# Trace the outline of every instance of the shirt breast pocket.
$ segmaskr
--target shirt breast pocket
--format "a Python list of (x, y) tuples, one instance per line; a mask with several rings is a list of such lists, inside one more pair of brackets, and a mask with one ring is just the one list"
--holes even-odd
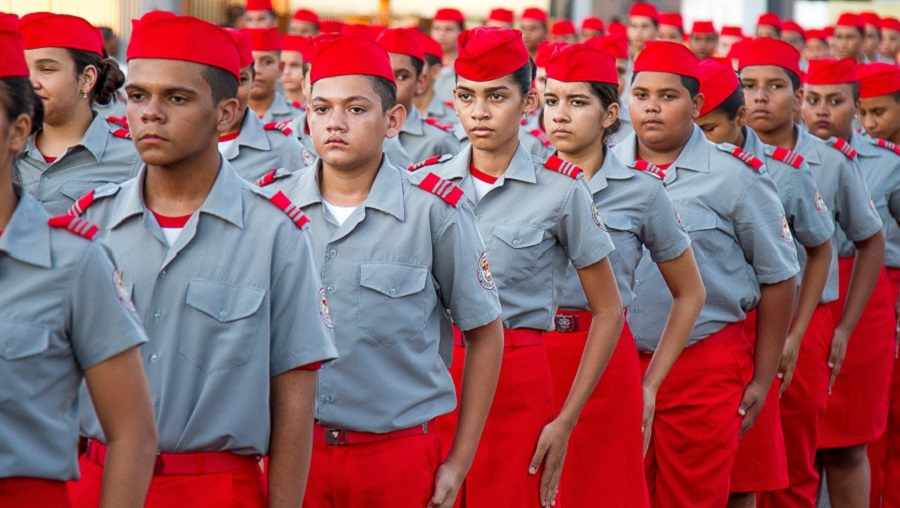
[(41, 376), (42, 354), (48, 350), (50, 342), (50, 329), (40, 326), (27, 323), (0, 320), (0, 378), (0, 404), (14, 400), (22, 400), (32, 396), (33, 387), (40, 386), (27, 381), (34, 376)]
[(356, 310), (356, 322), (358, 327), (368, 335), (385, 345), (393, 345), (423, 334), (427, 315), (436, 302), (435, 292), (425, 290), (434, 286), (429, 283), (429, 270), (422, 266), (394, 263), (364, 263), (360, 265), (359, 300)]
[(612, 251), (609, 255), (611, 262), (617, 262), (622, 260), (622, 256), (621, 251), (617, 247), (624, 239), (633, 234), (631, 231), (632, 225), (631, 219), (627, 216), (620, 214), (607, 212), (602, 214), (603, 220), (607, 227), (610, 236), (616, 249)]
[(186, 300), (188, 315), (194, 314), (193, 319), (186, 319), (186, 328), (179, 343), (179, 352), (191, 363), (206, 372), (211, 373), (239, 366), (248, 362), (257, 339), (260, 317), (259, 310), (266, 294), (265, 290), (253, 287), (234, 285), (216, 281), (194, 279), (189, 282)]
[(544, 238), (545, 230), (539, 227), (521, 224), (498, 224), (493, 231), (493, 236), (500, 242), (494, 241), (488, 253), (488, 257), (495, 280), (499, 288), (510, 287), (535, 277), (538, 273), (537, 267), (544, 266), (539, 260), (544, 255), (547, 248), (541, 245)]
[(104, 185), (106, 183), (101, 181), (96, 182), (92, 181), (73, 181), (64, 183), (60, 187), (60, 193), (61, 193), (74, 201), (76, 201), (90, 191)]
[(722, 252), (725, 245), (721, 244), (721, 240), (716, 238), (716, 231), (718, 223), (718, 217), (716, 213), (709, 210), (688, 206), (678, 205), (677, 210), (685, 229), (690, 236), (692, 244), (696, 244), (699, 248), (694, 248), (694, 254), (699, 258), (705, 258), (704, 253), (709, 253)]

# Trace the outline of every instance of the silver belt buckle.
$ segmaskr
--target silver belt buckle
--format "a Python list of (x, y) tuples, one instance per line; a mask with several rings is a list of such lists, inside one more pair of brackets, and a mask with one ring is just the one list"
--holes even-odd
[(555, 315), (555, 328), (557, 332), (566, 333), (571, 333), (576, 331), (576, 321), (575, 316), (565, 315)]

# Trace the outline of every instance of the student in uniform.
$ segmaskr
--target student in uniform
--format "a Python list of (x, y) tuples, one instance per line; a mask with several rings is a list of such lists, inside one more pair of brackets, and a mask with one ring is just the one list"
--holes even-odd
[(688, 46), (698, 60), (711, 58), (716, 51), (719, 42), (719, 38), (712, 21), (694, 21), (688, 41)]
[(295, 11), (290, 20), (288, 26), (287, 34), (304, 37), (312, 37), (318, 35), (320, 22), (318, 14), (311, 10), (302, 8)]
[[(434, 118), (444, 124), (459, 126), (460, 121), (453, 107), (452, 101), (444, 103), (435, 91), (434, 87), (442, 68), (443, 51), (440, 45), (428, 35), (420, 33), (419, 38), (423, 51), (425, 63), (423, 73), (425, 77), (421, 91), (417, 91), (414, 100), (414, 104), (422, 116), (428, 118)], [(453, 130), (460, 142), (459, 132), (464, 137), (464, 132), (461, 128)]]
[(33, 198), (11, 181), (15, 157), (40, 123), (41, 103), (31, 87), (17, 16), (0, 13), (0, 170), (0, 285), (0, 368), (3, 389), (0, 395), (3, 459), (0, 468), (0, 507), (70, 508), (65, 482), (78, 477), (76, 454), (78, 439), (78, 390), (84, 378), (104, 428), (111, 437), (109, 451), (110, 472), (103, 487), (102, 506), (138, 507), (143, 505), (150, 478), (156, 443), (151, 404), (137, 346), (147, 340), (127, 295), (117, 283), (122, 279), (104, 244), (92, 240), (98, 228), (85, 221), (62, 216), (51, 217)]
[(430, 36), (441, 45), (443, 52), (443, 67), (441, 73), (435, 81), (434, 90), (440, 100), (447, 102), (453, 102), (453, 95), (452, 91), (455, 84), (455, 75), (453, 69), (453, 64), (457, 56), (457, 39), (465, 28), (465, 18), (460, 10), (452, 8), (442, 8), (437, 10), (432, 20)]
[(278, 88), (282, 67), (280, 62), (281, 38), (277, 28), (253, 29), (248, 28), (241, 30), (249, 36), (254, 62), (254, 75), (253, 84), (249, 96), (249, 107), (264, 123), (277, 122), (288, 122), (302, 113), (302, 109), (296, 107), (287, 100), (282, 92)]
[[(608, 256), (614, 248), (578, 169), (555, 156), (545, 161), (529, 154), (518, 137), (519, 119), (537, 105), (533, 66), (519, 31), (478, 26), (460, 39), (455, 69), (458, 76), (454, 103), (472, 144), (457, 156), (418, 171), (434, 171), (461, 187), (474, 210), (500, 296), (505, 339), (503, 362), (498, 389), (475, 460), (463, 487), (462, 505), (470, 507), (523, 508), (553, 504), (568, 442), (578, 416), (614, 350), (623, 322), (621, 302)], [(552, 330), (569, 263), (575, 267), (589, 302), (593, 318), (579, 370), (558, 415), (554, 412), (552, 380), (542, 334)], [(450, 368), (458, 384), (462, 373), (456, 361)], [(456, 343), (455, 355), (462, 356), (466, 351), (461, 340)], [(444, 432), (453, 426), (452, 416), (442, 422)]]
[[(304, 216), (283, 194), (270, 196), (240, 178), (216, 150), (217, 138), (237, 114), (237, 89), (240, 70), (238, 49), (228, 32), (202, 20), (153, 11), (136, 22), (128, 50), (128, 116), (137, 149), (145, 163), (137, 177), (121, 185), (110, 184), (79, 199), (71, 213), (95, 220), (124, 272), (123, 286), (130, 289), (149, 338), (141, 352), (150, 386), (159, 434), (159, 450), (147, 502), (148, 507), (191, 506), (195, 507), (266, 506), (266, 500), (259, 460), (268, 454), (268, 506), (296, 506), (301, 503), (309, 466), (317, 366), (337, 356), (327, 324), (328, 317)], [(84, 477), (72, 488), (76, 506), (95, 506), (100, 479), (106, 474), (104, 456), (108, 442), (91, 411), (83, 413), (81, 430), (90, 440), (81, 462)]]
[(298, 35), (286, 34), (281, 36), (280, 64), (282, 69), (280, 77), (280, 81), (284, 89), (284, 97), (293, 108), (299, 111), (299, 115), (305, 115), (305, 107), (306, 98), (304, 91), (303, 54), (309, 41), (309, 37)]
[(834, 27), (834, 35), (835, 43), (834, 52), (836, 58), (851, 58), (858, 62), (866, 61), (863, 52), (863, 48), (865, 37), (865, 22), (858, 14), (852, 13), (843, 13), (839, 17)]
[(114, 129), (92, 109), (93, 104), (107, 104), (125, 79), (115, 63), (102, 57), (103, 41), (97, 30), (81, 17), (34, 12), (20, 19), (20, 31), (24, 39), (32, 84), (44, 107), (44, 121), (39, 131), (31, 136), (16, 163), (14, 178), (52, 214), (63, 214), (84, 192), (110, 182), (122, 182), (136, 175), (141, 161), (128, 137), (128, 129)]
[(509, 29), (512, 28), (515, 21), (515, 15), (512, 10), (501, 8), (495, 8), (490, 10), (489, 14), (485, 21), (485, 26), (492, 26), (500, 28), (505, 28)]
[[(677, 219), (674, 207), (661, 181), (663, 175), (646, 172), (649, 166), (629, 169), (609, 151), (608, 143), (618, 127), (618, 77), (614, 58), (589, 45), (577, 45), (562, 49), (551, 57), (547, 70), (544, 122), (562, 160), (582, 168), (596, 207), (600, 212), (616, 248), (610, 257), (625, 309), (632, 303), (635, 270), (645, 247), (666, 277), (668, 290), (675, 295), (661, 340), (655, 347), (654, 360), (643, 380), (634, 339), (626, 323), (610, 362), (583, 410), (573, 432), (561, 479), (560, 496), (561, 506), (588, 507), (601, 500), (604, 507), (637, 508), (650, 506), (643, 470), (643, 453), (650, 438), (657, 391), (685, 344), (706, 297), (687, 234)], [(570, 264), (553, 332), (544, 334), (553, 379), (555, 408), (560, 409), (574, 378), (591, 323), (591, 312), (574, 268)]]
[(633, 3), (629, 11), (627, 35), (629, 43), (629, 51), (632, 61), (635, 61), (640, 52), (644, 49), (646, 42), (656, 40), (658, 35), (660, 16), (656, 7), (652, 4), (638, 1)]
[(816, 453), (822, 417), (829, 400), (830, 385), (838, 373), (849, 335), (855, 327), (880, 267), (884, 241), (881, 232), (881, 221), (868, 205), (869, 196), (860, 169), (832, 144), (820, 140), (792, 120), (800, 110), (803, 92), (800, 88), (798, 56), (789, 45), (780, 41), (759, 40), (748, 44), (738, 64), (747, 109), (746, 122), (763, 143), (774, 146), (781, 159), (793, 165), (808, 163), (819, 193), (816, 202), (818, 208), (827, 210), (837, 225), (850, 234), (858, 252), (858, 276), (851, 282), (846, 305), (842, 314), (834, 317), (828, 304), (838, 298), (837, 251), (834, 247), (827, 282), (798, 351), (793, 379), (781, 397), (780, 408), (788, 462), (789, 485), (787, 489), (763, 493), (760, 497), (762, 506), (815, 507), (819, 480)]
[(536, 58), (539, 46), (546, 41), (548, 33), (548, 13), (542, 9), (535, 7), (525, 9), (520, 17), (520, 26), (522, 33), (524, 43), (532, 59)]
[(582, 43), (591, 38), (601, 36), (605, 34), (605, 28), (603, 20), (594, 16), (587, 16), (582, 19), (579, 41)]
[(657, 40), (664, 40), (679, 43), (683, 43), (685, 39), (683, 23), (683, 18), (680, 13), (661, 12), (659, 16)]
[[(729, 479), (740, 437), (754, 424), (777, 370), (793, 307), (795, 276), (799, 271), (792, 237), (775, 186), (760, 160), (750, 157), (742, 158), (731, 144), (715, 145), (707, 141), (694, 121), (704, 100), (699, 91), (699, 65), (690, 50), (680, 44), (660, 41), (648, 45), (637, 59), (631, 89), (630, 110), (635, 133), (615, 146), (614, 153), (629, 167), (647, 164), (664, 173), (663, 181), (688, 232), (707, 293), (706, 302), (687, 345), (658, 392), (653, 434), (646, 461), (646, 473), (652, 506), (722, 507), (728, 499)], [(635, 296), (627, 318), (639, 346), (655, 343), (661, 336), (663, 322), (656, 314), (669, 306), (671, 299), (657, 265), (645, 254), (636, 271)], [(746, 313), (757, 307), (757, 342), (753, 354), (742, 329)], [(650, 356), (642, 353), (642, 367), (647, 368)]]
[[(854, 261), (855, 255), (861, 263), (866, 253), (856, 253), (854, 245), (855, 231), (839, 228), (836, 243), (839, 259), (840, 294), (832, 305), (832, 312), (836, 317), (849, 310), (844, 300), (849, 300), (847, 288), (853, 279), (864, 277), (875, 283), (858, 323), (849, 336), (839, 374), (833, 385), (822, 421), (818, 443), (833, 506), (863, 506), (870, 500), (870, 470), (866, 452), (866, 445), (880, 436), (885, 429), (889, 399), (891, 369), (893, 364), (895, 319), (892, 306), (896, 299), (883, 265), (884, 234), (879, 234), (880, 246), (877, 270), (863, 274)], [(897, 154), (854, 132), (852, 124), (859, 105), (859, 85), (853, 59), (822, 59), (811, 64), (804, 87), (803, 118), (812, 135), (830, 142), (854, 165), (859, 165), (871, 196), (867, 203), (887, 225), (900, 217), (900, 177)]]
[[(705, 99), (696, 123), (713, 143), (729, 143), (764, 162), (769, 174), (777, 186), (780, 200), (785, 210), (790, 232), (806, 259), (794, 313), (777, 376), (780, 380), (773, 383), (756, 423), (741, 440), (732, 471), (730, 505), (736, 507), (753, 506), (757, 492), (785, 489), (789, 483), (786, 448), (780, 415), (779, 398), (791, 384), (801, 341), (814, 314), (827, 279), (832, 253), (831, 239), (835, 227), (827, 209), (821, 204), (809, 165), (800, 160), (791, 165), (785, 151), (762, 143), (753, 131), (743, 125), (746, 114), (743, 89), (733, 68), (711, 60), (700, 62), (700, 90)], [(771, 51), (783, 55), (798, 73), (799, 53), (786, 43), (766, 38), (749, 47), (748, 52)], [(755, 311), (751, 311), (745, 323), (745, 331), (752, 346), (755, 342)]]
[[(309, 121), (312, 137), (320, 157), (315, 167), (272, 184), (273, 189), (284, 188), (312, 222), (311, 230), (332, 326), (340, 358), (320, 372), (316, 401), (316, 421), (311, 475), (304, 508), (367, 508), (372, 506), (450, 508), (474, 457), (499, 375), (502, 339), (498, 296), (473, 214), (460, 189), (428, 171), (412, 174), (392, 164), (383, 153), (383, 138), (396, 136), (404, 122), (405, 109), (396, 103), (395, 76), (388, 54), (376, 43), (360, 37), (344, 36), (320, 43), (314, 56)], [(466, 378), (460, 401), (460, 423), (452, 440), (443, 451), (433, 419), (454, 409), (454, 385), (445, 368), (450, 341), (445, 310), (468, 340), (469, 354), (465, 359)]]
[(407, 115), (404, 123), (397, 137), (410, 158), (415, 163), (437, 155), (448, 154), (452, 155), (459, 152), (460, 144), (452, 134), (453, 126), (428, 118), (423, 118), (413, 104), (415, 94), (422, 89), (426, 78), (424, 71), (425, 59), (419, 37), (420, 32), (413, 28), (395, 28), (386, 30), (378, 37), (377, 42), (388, 52), (395, 77), (397, 92), (397, 103), (406, 109)]

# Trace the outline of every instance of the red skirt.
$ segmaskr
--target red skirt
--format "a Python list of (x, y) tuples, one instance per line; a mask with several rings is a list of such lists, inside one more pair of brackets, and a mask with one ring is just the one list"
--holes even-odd
[[(844, 362), (833, 387), (821, 425), (818, 445), (820, 449), (849, 447), (872, 442), (884, 433), (887, 421), (891, 376), (894, 354), (894, 304), (898, 295), (893, 294), (886, 270), (882, 268), (876, 285), (856, 328), (850, 337)], [(831, 304), (835, 322), (839, 323), (854, 262), (854, 258), (841, 258), (839, 262), (840, 272), (840, 298)]]
[(66, 482), (40, 478), (20, 477), (9, 477), (0, 479), (0, 507), (19, 508), (71, 508)]
[[(559, 500), (567, 507), (594, 507), (600, 499), (604, 508), (633, 508), (650, 507), (643, 467), (643, 436), (641, 432), (643, 406), (642, 395), (642, 377), (635, 341), (626, 322), (616, 347), (605, 371), (584, 407), (571, 437), (561, 479)], [(558, 414), (573, 383), (587, 339), (588, 329), (568, 333), (550, 332), (544, 334), (553, 382), (555, 410)], [(590, 323), (590, 313), (585, 313), (585, 329)]]

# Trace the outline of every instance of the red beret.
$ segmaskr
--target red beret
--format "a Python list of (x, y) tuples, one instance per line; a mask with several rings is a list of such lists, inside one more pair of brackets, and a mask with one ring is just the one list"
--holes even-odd
[(805, 39), (810, 40), (817, 39), (822, 41), (826, 41), (827, 37), (826, 31), (821, 29), (810, 29), (805, 31)]
[(861, 16), (857, 14), (853, 13), (842, 13), (835, 24), (835, 26), (844, 26), (856, 28), (863, 30), (865, 29), (865, 22)]
[(575, 35), (577, 32), (576, 28), (573, 22), (567, 19), (563, 19), (557, 21), (552, 24), (551, 29), (551, 34), (555, 36)]
[(595, 47), (585, 44), (574, 44), (560, 47), (551, 55), (547, 70), (547, 77), (564, 82), (597, 82), (617, 85), (619, 80), (614, 58), (607, 53)]
[(322, 20), (319, 24), (319, 29), (320, 33), (340, 33), (344, 24), (340, 21), (334, 20)]
[(699, 113), (701, 117), (712, 111), (724, 102), (728, 97), (732, 95), (739, 85), (739, 81), (735, 72), (731, 67), (710, 59), (704, 59), (698, 63), (699, 71), (700, 91), (704, 96), (704, 101)]
[(856, 61), (851, 58), (845, 58), (843, 59), (823, 59), (810, 61), (805, 82), (811, 85), (831, 85), (857, 83), (858, 79), (856, 71)]
[(798, 23), (793, 20), (788, 19), (784, 21), (782, 25), (781, 30), (783, 32), (791, 31), (800, 33), (805, 39), (805, 31)]
[(241, 30), (248, 34), (251, 46), (254, 51), (281, 51), (281, 40), (279, 32), (277, 28), (273, 27), (271, 28), (245, 28)]
[(832, 26), (827, 26), (823, 28), (824, 35), (825, 33), (826, 38), (829, 38), (834, 37), (834, 27)]
[(723, 26), (720, 33), (721, 36), (726, 36), (743, 37), (742, 27), (737, 26)]
[(377, 37), (377, 33), (370, 25), (358, 24), (345, 24), (341, 26), (340, 35), (366, 38), (372, 41), (375, 41)]
[(274, 11), (274, 9), (271, 0), (247, 0), (246, 5), (246, 11)]
[(154, 11), (145, 15), (139, 20), (133, 20), (131, 39), (126, 54), (126, 61), (143, 58), (176, 60), (192, 62), (219, 68), (228, 71), (240, 81), (240, 55), (239, 50), (233, 39), (224, 29), (205, 21), (189, 16), (176, 16), (170, 13)]
[(420, 45), (422, 46), (424, 55), (429, 55), (441, 60), (443, 59), (443, 50), (440, 44), (432, 38), (426, 34), (419, 32)]
[(683, 44), (667, 41), (649, 41), (634, 63), (633, 72), (636, 74), (643, 71), (661, 72), (670, 73), (692, 78), (699, 79), (699, 72), (697, 59), (691, 51)]
[(739, 60), (742, 55), (747, 43), (747, 39), (742, 39), (732, 44), (726, 57), (731, 60)]
[(304, 63), (312, 63), (315, 59), (316, 53), (319, 46), (326, 41), (328, 41), (344, 36), (334, 33), (319, 33), (321, 34), (311, 37), (308, 41), (303, 56)]
[(864, 20), (865, 24), (874, 26), (880, 30), (882, 27), (882, 19), (877, 13), (869, 11), (865, 11), (860, 13), (860, 17)]
[(677, 27), (680, 31), (684, 32), (683, 23), (683, 19), (681, 13), (670, 13), (659, 13), (659, 24), (662, 25)]
[(294, 20), (315, 23), (313, 24), (319, 25), (319, 18), (316, 12), (306, 9), (297, 9), (292, 16), (293, 21)]
[(514, 22), (514, 14), (512, 10), (505, 9), (501, 8), (497, 8), (491, 10), (488, 16), (488, 20), (506, 23), (510, 23), (510, 24)]
[(761, 14), (758, 18), (757, 26), (767, 25), (768, 26), (772, 26), (780, 29), (782, 24), (780, 17), (774, 13), (769, 12)]
[(593, 16), (587, 16), (582, 20), (581, 29), (602, 32), (604, 31), (604, 25), (603, 20), (597, 17)]
[(883, 62), (874, 62), (876, 63), (861, 64), (857, 67), (857, 71), (860, 85), (859, 86), (860, 98), (864, 99), (892, 94), (900, 92), (900, 67), (895, 65)]
[(281, 46), (283, 51), (290, 51), (302, 53), (305, 51), (310, 38), (304, 36), (289, 34), (283, 34), (281, 40)]
[(465, 23), (465, 18), (463, 14), (460, 10), (452, 8), (442, 8), (437, 10), (436, 14), (434, 16), (433, 21), (449, 21), (459, 23)]
[(29, 77), (29, 69), (25, 60), (24, 53), (24, 43), (22, 37), (19, 32), (19, 18), (12, 14), (0, 13), (0, 54), (5, 55), (0, 61), (0, 78), (21, 77)]
[(631, 7), (628, 14), (629, 17), (647, 17), (659, 23), (659, 14), (657, 8), (651, 4), (643, 2), (635, 2)]
[(885, 30), (889, 29), (891, 30), (900, 31), (900, 22), (897, 18), (891, 17), (883, 17), (882, 20), (882, 29)]
[(607, 28), (608, 34), (615, 35), (622, 35), (627, 37), (627, 27), (622, 23), (617, 21), (613, 21), (609, 23)]
[(240, 66), (242, 69), (254, 63), (254, 59), (252, 53), (252, 49), (249, 36), (246, 32), (230, 28), (225, 28), (234, 41), (238, 49), (239, 54)]
[(19, 22), (19, 30), (25, 43), (25, 49), (34, 49), (48, 47), (55, 47), (86, 51), (103, 56), (103, 39), (99, 31), (88, 22), (82, 18), (75, 16), (42, 12), (38, 12), (24, 15)]
[(513, 29), (486, 27), (477, 27), (460, 35), (458, 42), (458, 56), (454, 64), (454, 68), (457, 75), (466, 79), (476, 81), (489, 81), (503, 77), (524, 66), (529, 60), (529, 54), (523, 42), (521, 31)]
[(588, 39), (585, 43), (595, 47), (609, 54), (616, 59), (628, 58), (628, 42), (626, 36), (619, 34), (609, 34), (611, 35), (598, 36)]
[(712, 21), (694, 21), (691, 30), (691, 34), (717, 34)]
[(739, 70), (749, 66), (756, 66), (771, 65), (781, 67), (798, 75), (801, 73), (799, 65), (800, 55), (797, 49), (789, 43), (774, 38), (760, 38), (745, 42), (738, 64)]
[(556, 42), (552, 43), (538, 43), (537, 53), (534, 59), (535, 66), (539, 68), (547, 68), (551, 57), (554, 53), (563, 47), (567, 46), (568, 44), (564, 42)]
[(419, 36), (420, 32), (414, 28), (395, 28), (386, 30), (378, 36), (377, 41), (388, 53), (393, 53), (407, 55), (422, 61), (425, 59), (423, 50)]
[(322, 39), (315, 47), (314, 58), (310, 72), (311, 84), (323, 78), (351, 75), (369, 75), (384, 78), (395, 84), (395, 79), (388, 54), (379, 44), (367, 38), (352, 36), (339, 36)]
[(527, 19), (536, 21), (541, 22), (546, 24), (548, 21), (548, 17), (547, 12), (539, 8), (534, 7), (530, 8), (526, 8), (521, 16), (521, 19)]

